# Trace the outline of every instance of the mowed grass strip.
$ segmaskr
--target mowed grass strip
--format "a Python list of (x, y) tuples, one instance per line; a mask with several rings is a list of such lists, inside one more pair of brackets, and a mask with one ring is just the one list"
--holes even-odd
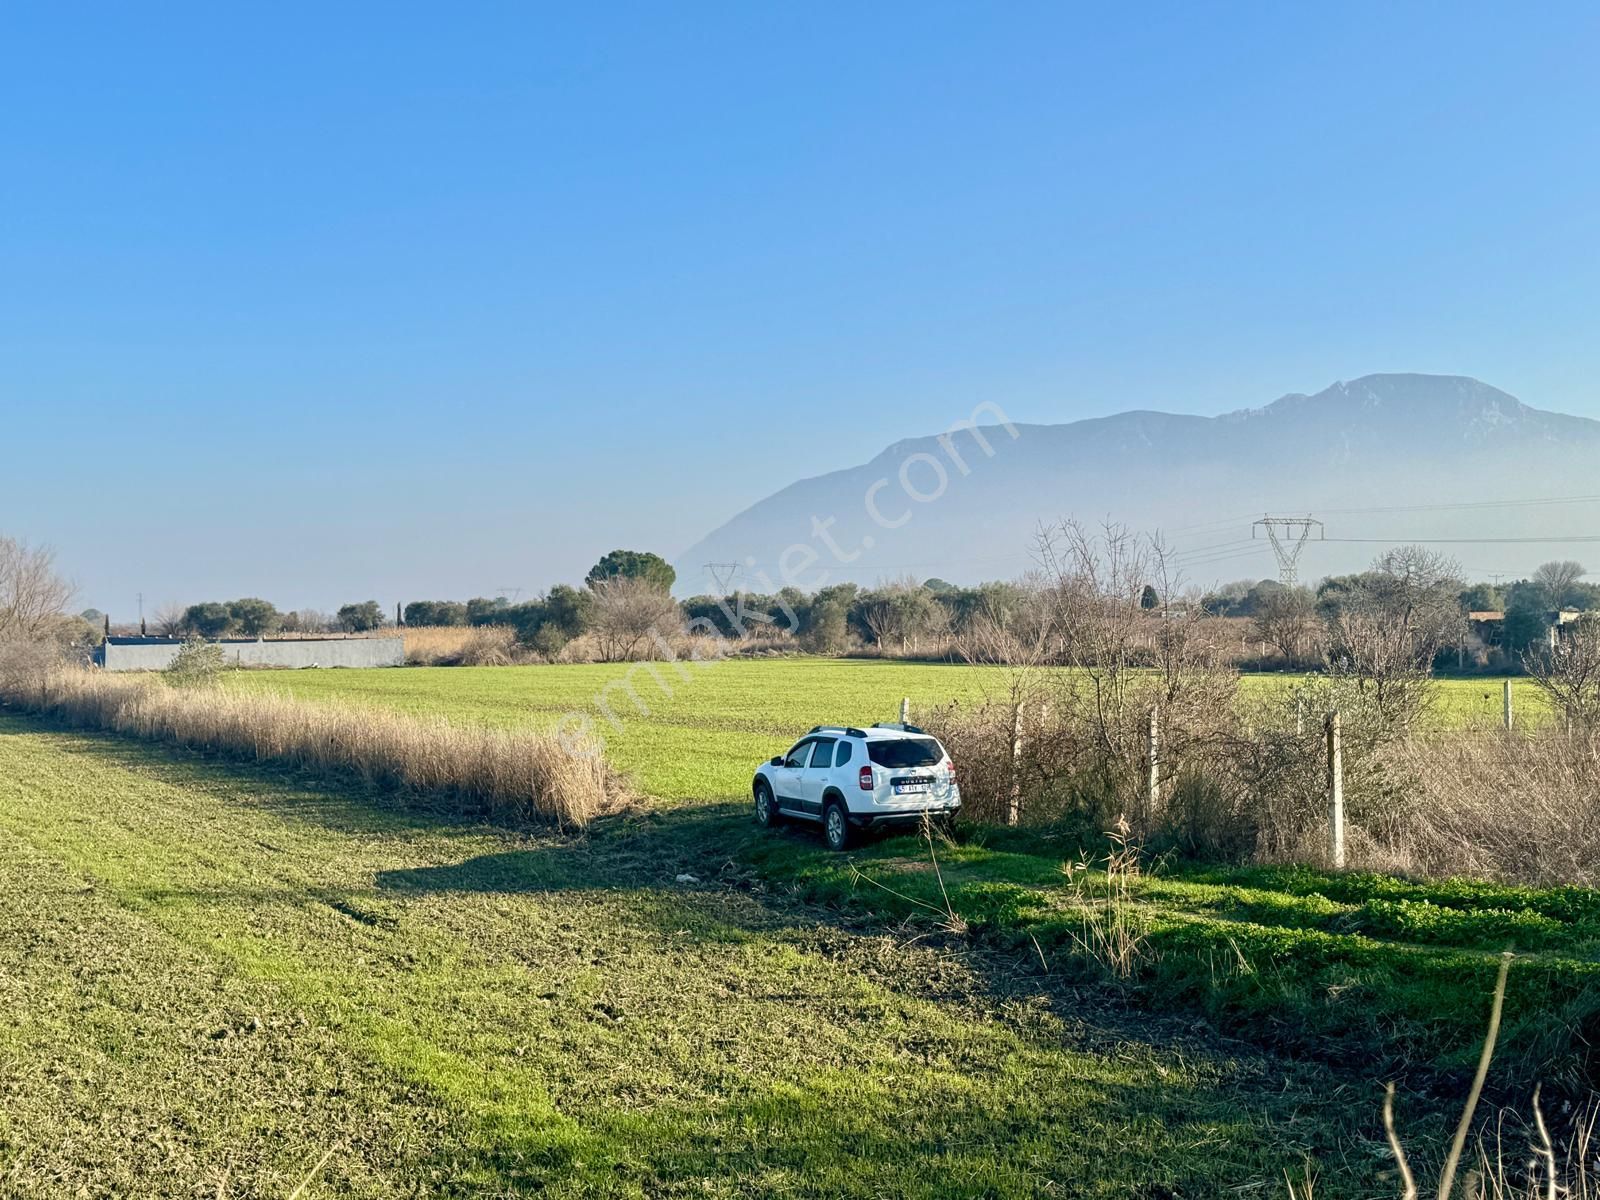
[(325, 1150), (335, 1151), (313, 1195), (772, 1196), (1211, 1195), (1321, 1163), (1321, 1195), (1365, 1195), (1368, 1160), (1349, 1146), (1375, 1144), (1375, 1111), (1340, 1097), (1340, 1078), (1089, 1003), (1051, 978), (1018, 973), (1013, 959), (900, 941), (760, 890), (736, 867), (718, 874), (719, 853), (746, 830), (743, 812), (713, 809), (629, 818), (580, 838), (472, 826), (390, 808), (382, 797), (101, 736), (59, 732), (0, 715), (0, 989), (13, 1019), (0, 1036), (0, 1190), (9, 1196), (214, 1194), (280, 1196)]

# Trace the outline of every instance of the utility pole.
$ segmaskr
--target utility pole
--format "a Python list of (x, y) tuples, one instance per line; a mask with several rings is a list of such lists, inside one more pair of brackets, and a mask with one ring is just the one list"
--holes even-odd
[(1252, 539), (1257, 536), (1257, 530), (1264, 530), (1279, 566), (1280, 582), (1286, 586), (1298, 585), (1298, 562), (1307, 540), (1324, 540), (1324, 527), (1322, 522), (1311, 517), (1276, 517), (1268, 515), (1252, 523)]

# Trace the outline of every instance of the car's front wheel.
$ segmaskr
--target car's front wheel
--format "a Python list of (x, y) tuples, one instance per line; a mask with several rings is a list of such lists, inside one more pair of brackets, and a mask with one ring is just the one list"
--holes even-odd
[(754, 788), (754, 806), (756, 821), (762, 828), (771, 828), (779, 823), (780, 817), (769, 785), (764, 780), (757, 782)]
[(824, 812), (824, 835), (827, 846), (834, 851), (843, 851), (849, 847), (851, 839), (851, 827), (843, 804), (838, 801), (831, 801)]

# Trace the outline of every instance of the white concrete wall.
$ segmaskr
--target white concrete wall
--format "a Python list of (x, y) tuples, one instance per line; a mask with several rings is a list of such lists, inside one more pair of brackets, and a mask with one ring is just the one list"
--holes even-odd
[[(310, 639), (249, 642), (218, 642), (228, 665), (296, 668), (325, 667), (350, 667), (365, 668), (403, 665), (404, 659), (404, 640), (399, 637), (314, 640)], [(107, 644), (101, 647), (103, 669), (114, 671), (151, 671), (164, 669), (170, 665), (180, 647), (178, 643)]]

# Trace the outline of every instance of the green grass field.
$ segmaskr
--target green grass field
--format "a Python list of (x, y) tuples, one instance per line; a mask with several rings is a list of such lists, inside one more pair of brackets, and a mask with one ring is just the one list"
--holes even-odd
[[(782, 659), (729, 660), (690, 669), (687, 681), (667, 665), (654, 665), (655, 676), (641, 668), (611, 665), (266, 672), (241, 672), (229, 677), (230, 686), (283, 692), (313, 700), (376, 705), (408, 713), (441, 715), (455, 721), (554, 727), (570, 714), (592, 723), (613, 762), (633, 775), (651, 797), (675, 801), (744, 798), (756, 765), (786, 748), (815, 723), (868, 723), (897, 719), (901, 698), (910, 698), (913, 709), (1004, 692), (1004, 673), (996, 669), (874, 660)], [(1443, 680), (1435, 719), (1449, 726), (1498, 721), (1502, 703), (1500, 680)], [(1536, 713), (1540, 706), (1533, 686), (1519, 679), (1514, 704), (1520, 713)], [(1290, 686), (1292, 677), (1264, 675), (1246, 678), (1246, 687), (1261, 690)], [(620, 685), (630, 676), (644, 713)], [(621, 725), (613, 728), (599, 706), (601, 696)]]
[[(982, 695), (985, 674), (965, 668), (866, 661), (761, 660), (721, 663), (664, 695), (642, 676), (643, 714), (618, 695), (606, 749), (653, 800), (580, 836), (495, 828), (418, 811), (349, 781), (319, 781), (0, 715), (0, 1082), (0, 1195), (285, 1196), (331, 1150), (310, 1196), (1281, 1196), (1284, 1173), (1317, 1172), (1319, 1197), (1370, 1196), (1387, 1188), (1375, 1086), (1380, 1070), (1434, 1086), (1474, 1053), (1496, 951), (1506, 938), (1530, 952), (1514, 973), (1506, 1028), (1511, 1062), (1572, 1061), (1572, 1035), (1585, 1032), (1600, 922), (1591, 893), (1417, 885), (1303, 872), (1177, 870), (1136, 887), (1154, 951), (1125, 998), (1071, 952), (1083, 911), (1059, 871), (1078, 847), (987, 829), (940, 853), (952, 904), (973, 929), (953, 937), (922, 906), (941, 902), (925, 848), (914, 836), (877, 840), (842, 858), (805, 833), (756, 831), (745, 806), (751, 768), (819, 720), (890, 720), (904, 695), (916, 706)], [(235, 674), (226, 685), (496, 724), (548, 726), (586, 709), (623, 668), (540, 667)], [(1403, 1114), (1416, 1152), (1435, 1152), (1449, 1119), (1437, 1093), (1409, 1097)], [(1483, 692), (1499, 705), (1494, 685), (1450, 684), (1444, 722), (1468, 719)]]
[[(1585, 1044), (1599, 985), (1600, 914), (1589, 910), (1558, 928), (1530, 894), (1511, 896), (1469, 887), (1466, 903), (1493, 910), (1479, 919), (1461, 920), (1446, 888), (1336, 905), (1327, 894), (1344, 885), (1330, 876), (1292, 896), (1247, 870), (1212, 871), (1202, 884), (1148, 879), (1139, 886), (1142, 915), (1151, 923), (1154, 952), (1141, 975), (1141, 995), (1153, 1008), (1189, 1007), (1230, 1030), (1265, 1033), (1287, 1048), (1341, 1060), (1455, 1070), (1470, 1062), (1498, 951), (1508, 945), (1536, 953), (1517, 966), (1501, 1071), (1518, 1082), (1546, 1072), (1570, 1079), (1587, 1074)], [(553, 726), (574, 712), (593, 716), (606, 738), (607, 753), (651, 795), (688, 806), (746, 801), (753, 768), (819, 721), (862, 723), (895, 718), (901, 696), (916, 708), (955, 699), (975, 701), (1004, 685), (1002, 672), (971, 667), (872, 660), (762, 659), (724, 661), (685, 682), (661, 666), (667, 692), (638, 667), (594, 666), (270, 673), (240, 673), (231, 686), (282, 690), (323, 702), (374, 704), (468, 721)], [(950, 864), (960, 913), (1005, 940), (1055, 945), (1066, 955), (1082, 914), (1063, 904), (1060, 864), (1083, 848), (1030, 835), (1007, 838), (988, 832), (961, 847)], [(768, 851), (758, 843), (725, 851), (830, 903), (845, 902), (903, 916), (924, 910), (854, 885), (853, 866), (887, 856), (896, 890), (931, 903), (925, 858), (903, 838), (867, 847), (842, 866), (801, 834)], [(1500, 680), (1442, 680), (1432, 720), (1445, 729), (1494, 723), (1502, 711)], [(630, 672), (647, 712), (639, 712), (619, 689), (610, 694), (618, 729), (599, 719), (595, 697)], [(1541, 708), (1533, 685), (1518, 680), (1513, 703), (1524, 719)], [(1290, 687), (1290, 676), (1247, 677), (1245, 687), (1260, 690)]]
[(0, 1127), (0, 1193), (9, 1196), (285, 1196), (328, 1150), (334, 1153), (308, 1196), (1197, 1197), (1278, 1185), (1284, 1173), (1320, 1163), (1324, 1196), (1362, 1196), (1376, 1158), (1373, 1097), (1332, 1071), (1216, 1039), (1191, 1022), (1144, 1015), (1007, 954), (813, 906), (728, 857), (750, 833), (744, 814), (717, 807), (635, 817), (579, 838), (485, 828), (403, 811), (379, 796), (0, 716)]

